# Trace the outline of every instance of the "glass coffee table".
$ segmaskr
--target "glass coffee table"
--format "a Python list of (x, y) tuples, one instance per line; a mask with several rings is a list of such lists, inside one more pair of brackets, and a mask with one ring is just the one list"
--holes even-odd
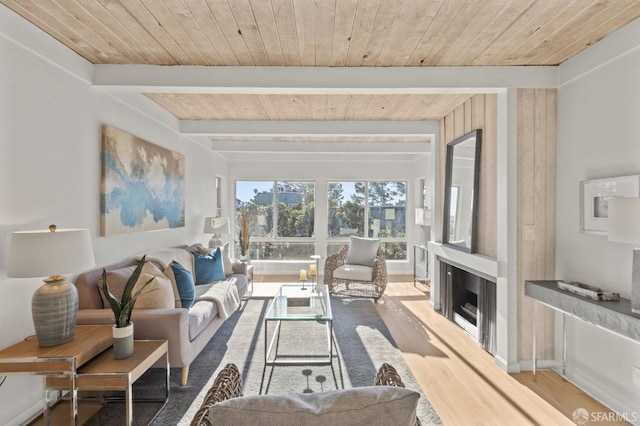
[[(328, 365), (332, 364), (333, 350), (332, 327), (333, 318), (331, 309), (329, 292), (324, 284), (318, 284), (313, 292), (308, 286), (304, 291), (299, 284), (283, 284), (269, 306), (264, 322), (265, 330), (265, 366), (286, 365)], [(278, 349), (283, 322), (308, 322), (325, 323), (327, 352), (320, 354), (308, 354), (279, 356)], [(286, 332), (290, 332), (299, 328), (295, 327)]]

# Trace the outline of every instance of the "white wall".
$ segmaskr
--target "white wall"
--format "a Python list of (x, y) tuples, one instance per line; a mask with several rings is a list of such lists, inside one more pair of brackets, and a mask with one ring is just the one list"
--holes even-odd
[[(0, 343), (0, 348), (7, 347), (34, 333), (30, 309), (32, 292), (43, 283), (40, 279), (6, 279), (6, 270), (11, 234), (15, 230), (43, 229), (53, 222), (61, 228), (75, 227), (88, 228), (93, 236), (96, 265), (103, 265), (151, 248), (207, 240), (202, 233), (202, 218), (215, 212), (215, 173), (227, 173), (226, 162), (209, 150), (181, 136), (176, 131), (178, 123), (168, 120), (163, 124), (128, 107), (112, 97), (92, 88), (84, 79), (72, 74), (90, 71), (91, 65), (80, 61), (70, 64), (77, 67), (71, 74), (24, 46), (43, 42), (43, 35), (34, 28), (26, 29), (16, 20), (16, 27), (0, 24)], [(100, 127), (102, 123), (110, 124), (186, 156), (186, 227), (181, 229), (132, 234), (103, 238), (99, 237), (100, 166)], [(21, 424), (41, 408), (40, 402), (43, 395), (33, 389), (41, 389), (40, 378), (11, 375), (0, 388), (0, 425)], [(67, 55), (67, 50), (56, 47), (45, 49), (49, 55)], [(18, 35), (19, 43), (12, 40), (13, 30)]]
[[(557, 205), (557, 277), (564, 280), (579, 281), (620, 292), (622, 297), (629, 298), (631, 291), (631, 276), (632, 246), (608, 242), (607, 237), (580, 233), (580, 180), (640, 173), (640, 25), (640, 21), (636, 21), (561, 66), (558, 98)], [(640, 388), (632, 384), (632, 365), (640, 366), (640, 343), (628, 341), (574, 319), (567, 319), (568, 350), (567, 371), (570, 379), (618, 412), (625, 413), (634, 424), (640, 424)]]

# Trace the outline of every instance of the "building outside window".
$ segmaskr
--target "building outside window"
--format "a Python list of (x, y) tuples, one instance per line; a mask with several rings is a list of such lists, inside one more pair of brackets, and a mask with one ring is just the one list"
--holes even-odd
[(238, 238), (241, 224), (241, 212), (246, 212), (248, 217), (250, 241), (249, 250), (249, 257), (254, 260), (308, 260), (315, 252), (314, 210), (315, 206), (315, 184), (311, 182), (289, 181), (236, 181), (236, 236)]
[(406, 219), (406, 182), (400, 181), (349, 181), (345, 182), (329, 182), (327, 188), (328, 209), (327, 254), (335, 253), (348, 241), (350, 236), (381, 238), (381, 246), (387, 259), (394, 260), (403, 260), (407, 258)]

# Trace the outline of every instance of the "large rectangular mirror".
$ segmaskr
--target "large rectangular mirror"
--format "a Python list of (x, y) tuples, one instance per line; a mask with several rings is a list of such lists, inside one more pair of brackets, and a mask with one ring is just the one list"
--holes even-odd
[(477, 212), (481, 145), (482, 137), (482, 129), (477, 129), (448, 143), (446, 151), (445, 188), (443, 231), (443, 242), (458, 249), (475, 254), (477, 245), (476, 237), (477, 233)]

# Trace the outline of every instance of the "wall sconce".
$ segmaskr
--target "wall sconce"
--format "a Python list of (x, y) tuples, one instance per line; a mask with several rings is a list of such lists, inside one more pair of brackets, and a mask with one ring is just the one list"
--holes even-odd
[(632, 244), (636, 245), (633, 252), (631, 307), (633, 313), (640, 314), (640, 248), (637, 247), (640, 242), (640, 198), (611, 198), (608, 203), (609, 226), (608, 237), (609, 241)]
[(229, 234), (230, 230), (229, 217), (206, 217), (204, 221), (204, 228), (203, 232), (209, 234), (213, 234), (211, 239), (209, 240), (208, 247), (212, 249), (215, 249), (223, 245), (223, 242), (221, 238), (221, 234)]
[(431, 222), (431, 213), (430, 209), (424, 208), (416, 208), (415, 211), (415, 224), (418, 225), (430, 226)]

